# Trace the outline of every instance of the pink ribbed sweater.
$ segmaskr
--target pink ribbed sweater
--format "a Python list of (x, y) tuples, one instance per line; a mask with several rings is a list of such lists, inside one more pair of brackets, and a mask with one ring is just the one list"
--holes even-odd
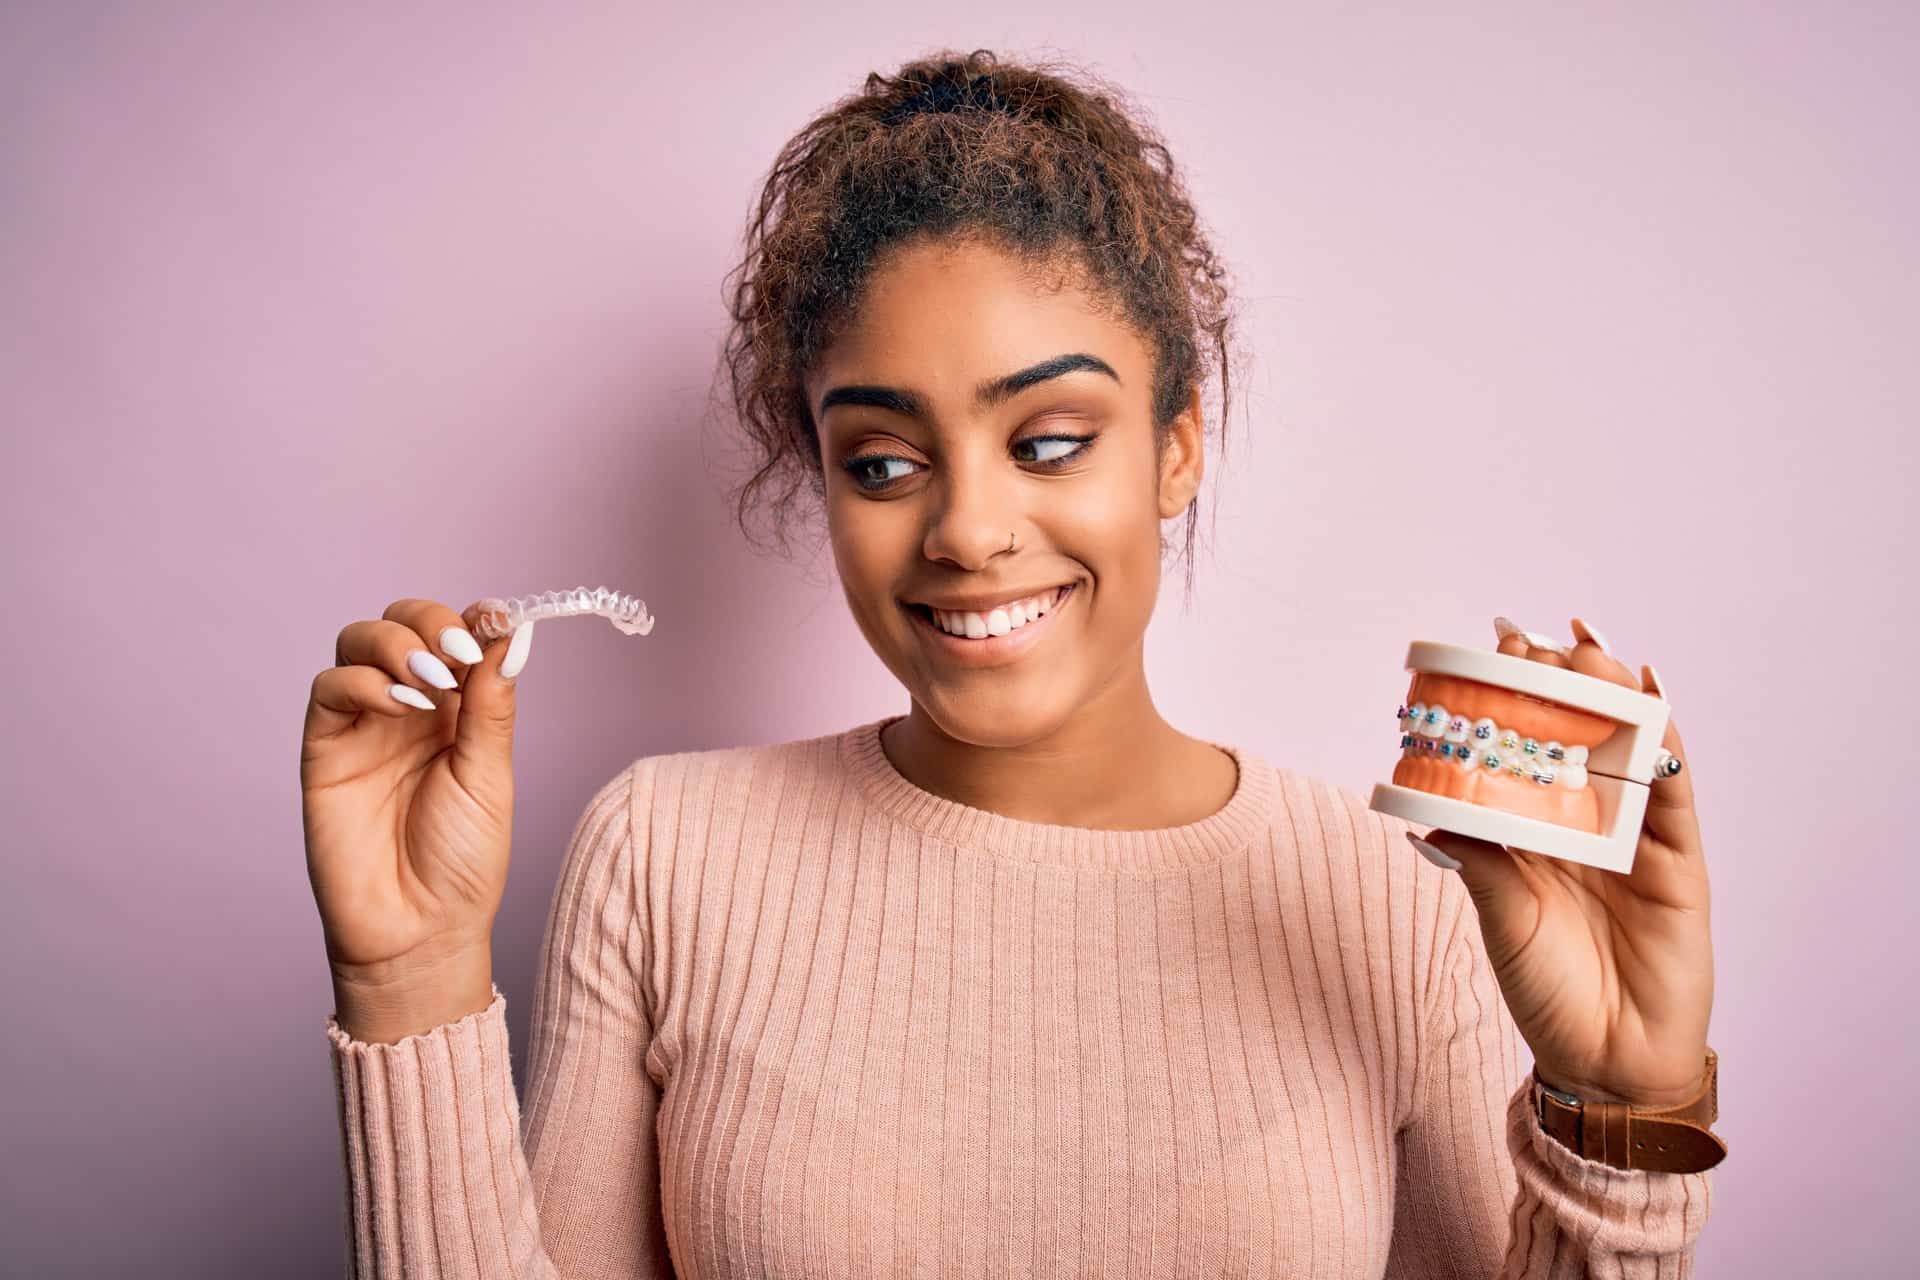
[(1578, 1159), (1539, 1130), (1522, 1100), (1529, 1063), (1487, 964), (1475, 915), (1458, 878), (1427, 864), (1359, 794), (1291, 773), (1235, 746), (1239, 784), (1227, 806), (1195, 824), (1151, 830), (1098, 830), (1022, 822), (927, 793), (897, 773), (880, 748), (881, 720), (809, 740), (640, 758), (596, 792), (575, 830), (559, 875), (533, 998), (524, 1112), (512, 1083), (503, 1003), (389, 1046), (353, 1041), (328, 1017), (346, 1167), (348, 1274), (384, 1277), (1312, 1276), (1316, 1277), (1685, 1276), (1710, 1203), (1711, 1175), (1624, 1172)]

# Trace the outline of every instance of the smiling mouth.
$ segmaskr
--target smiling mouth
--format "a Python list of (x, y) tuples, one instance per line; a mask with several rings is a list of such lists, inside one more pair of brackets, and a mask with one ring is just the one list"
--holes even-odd
[(1045, 619), (1062, 604), (1078, 584), (1070, 582), (1046, 592), (981, 612), (935, 610), (927, 604), (909, 603), (906, 608), (932, 629), (951, 639), (981, 641), (1014, 634)]

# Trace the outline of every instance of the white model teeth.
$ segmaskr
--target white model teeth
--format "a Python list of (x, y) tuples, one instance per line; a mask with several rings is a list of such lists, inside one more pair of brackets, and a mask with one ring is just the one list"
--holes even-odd
[(971, 612), (951, 612), (934, 609), (929, 611), (942, 631), (975, 639), (1004, 635), (1044, 616), (1051, 611), (1059, 589), (997, 607), (987, 613)]
[(1588, 745), (1568, 747), (1555, 740), (1541, 741), (1500, 726), (1488, 716), (1470, 720), (1466, 715), (1453, 713), (1440, 704), (1417, 703), (1397, 709), (1403, 756), (1408, 759), (1437, 757), (1454, 763), (1463, 773), (1484, 771), (1495, 776), (1504, 775), (1564, 791), (1584, 789), (1589, 783)]

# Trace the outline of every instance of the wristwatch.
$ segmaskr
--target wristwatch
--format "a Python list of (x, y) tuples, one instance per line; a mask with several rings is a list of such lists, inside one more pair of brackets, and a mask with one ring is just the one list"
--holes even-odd
[(1717, 1054), (1708, 1047), (1704, 1082), (1694, 1098), (1667, 1108), (1644, 1109), (1619, 1102), (1585, 1101), (1543, 1083), (1535, 1067), (1531, 1084), (1533, 1108), (1542, 1128), (1562, 1145), (1581, 1157), (1623, 1169), (1687, 1173), (1708, 1170), (1725, 1157), (1726, 1143), (1707, 1128), (1717, 1120)]

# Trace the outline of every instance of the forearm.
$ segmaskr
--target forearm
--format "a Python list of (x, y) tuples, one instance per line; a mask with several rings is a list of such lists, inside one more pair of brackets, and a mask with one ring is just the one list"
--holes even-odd
[[(437, 1280), (452, 1276), (518, 1276), (531, 1280), (558, 1280), (560, 1274), (543, 1247), (539, 1198), (529, 1168), (510, 1070), (503, 997), (480, 1012), (387, 1044), (353, 1040), (336, 1024), (329, 1027), (346, 1172), (346, 1224), (350, 1274), (380, 1280)], [(573, 1280), (603, 1274), (580, 1269), (566, 1274)]]

